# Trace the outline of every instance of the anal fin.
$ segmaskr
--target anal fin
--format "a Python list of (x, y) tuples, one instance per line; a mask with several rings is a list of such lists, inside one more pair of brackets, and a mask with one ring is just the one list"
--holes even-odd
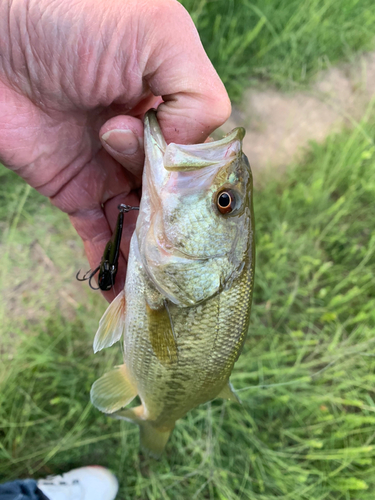
[(142, 419), (144, 412), (143, 404), (135, 408), (127, 409), (118, 411), (111, 416), (117, 419), (121, 419), (138, 424), (140, 429), (140, 444), (144, 452), (155, 458), (159, 458), (163, 451), (174, 428), (174, 426), (167, 428), (159, 428), (154, 426), (150, 421)]
[(216, 397), (219, 398), (227, 399), (227, 400), (236, 402), (241, 403), (240, 399), (233, 388), (233, 387), (229, 380), (228, 381), (226, 385), (225, 385), (221, 391)]
[(119, 341), (123, 333), (125, 322), (125, 295), (124, 290), (117, 295), (117, 296), (108, 307), (101, 319), (99, 323), (99, 327), (94, 338), (93, 348), (95, 353), (107, 347), (111, 346), (118, 341)]
[(137, 388), (130, 380), (125, 365), (120, 365), (113, 370), (105, 374), (93, 384), (90, 394), (92, 404), (101, 411), (105, 413), (112, 413), (122, 408), (131, 402), (137, 396)]

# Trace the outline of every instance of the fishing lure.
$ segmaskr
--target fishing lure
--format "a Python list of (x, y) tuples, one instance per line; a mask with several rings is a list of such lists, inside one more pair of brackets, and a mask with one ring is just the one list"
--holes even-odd
[[(118, 206), (119, 214), (117, 220), (115, 231), (112, 237), (108, 242), (106, 246), (99, 266), (92, 271), (90, 270), (84, 274), (82, 278), (79, 277), (80, 271), (76, 274), (76, 279), (79, 281), (88, 281), (90, 288), (96, 290), (109, 291), (114, 285), (118, 267), (118, 263), (123, 226), (124, 214), (132, 210), (139, 210), (139, 207), (133, 207), (125, 204), (121, 204)], [(99, 270), (98, 281), (98, 287), (94, 287), (92, 284), (92, 280)]]

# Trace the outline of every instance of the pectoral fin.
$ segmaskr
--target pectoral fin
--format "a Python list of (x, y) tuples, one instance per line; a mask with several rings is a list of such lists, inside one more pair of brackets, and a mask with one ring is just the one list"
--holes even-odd
[(94, 338), (93, 348), (95, 353), (107, 347), (111, 346), (118, 341), (119, 341), (123, 333), (125, 322), (125, 294), (122, 290), (108, 307), (101, 319), (99, 323), (99, 327)]
[(164, 365), (176, 364), (178, 357), (178, 350), (174, 332), (173, 324), (166, 301), (160, 309), (152, 309), (147, 306), (148, 326), (150, 341), (154, 352), (159, 361)]
[(218, 395), (217, 398), (221, 398), (240, 403), (242, 402), (235, 392), (231, 383), (228, 380), (228, 382), (221, 391)]
[(144, 407), (142, 405), (135, 408), (121, 410), (112, 415), (115, 419), (121, 419), (133, 422), (139, 425), (140, 431), (140, 443), (143, 450), (148, 454), (155, 458), (159, 458), (162, 453), (169, 438), (175, 426), (168, 428), (159, 428), (154, 426), (150, 421), (142, 419), (144, 412)]
[(137, 395), (137, 388), (130, 380), (125, 365), (121, 365), (104, 375), (93, 384), (90, 395), (92, 404), (101, 411), (105, 413), (112, 413), (129, 404)]

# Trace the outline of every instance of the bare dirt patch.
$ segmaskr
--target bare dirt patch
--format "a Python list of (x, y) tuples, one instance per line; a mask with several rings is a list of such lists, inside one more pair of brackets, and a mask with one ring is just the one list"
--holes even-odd
[(257, 90), (249, 89), (245, 94), (242, 106), (233, 108), (232, 116), (221, 129), (226, 133), (236, 126), (243, 126), (247, 131), (244, 141), (244, 150), (248, 157), (255, 173), (266, 169), (268, 175), (274, 176), (284, 171), (285, 167), (293, 161), (297, 161), (310, 141), (322, 142), (331, 132), (340, 130), (344, 125), (353, 125), (362, 117), (370, 101), (375, 95), (375, 52), (359, 57), (355, 63), (333, 68), (319, 75), (310, 89), (294, 93), (283, 93), (274, 89)]

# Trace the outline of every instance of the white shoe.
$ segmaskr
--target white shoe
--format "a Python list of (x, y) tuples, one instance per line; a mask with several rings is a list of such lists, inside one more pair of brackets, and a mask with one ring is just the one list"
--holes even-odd
[(99, 466), (89, 466), (72, 470), (60, 476), (51, 476), (37, 482), (38, 487), (49, 500), (114, 500), (118, 490), (118, 482), (115, 476), (109, 470)]

